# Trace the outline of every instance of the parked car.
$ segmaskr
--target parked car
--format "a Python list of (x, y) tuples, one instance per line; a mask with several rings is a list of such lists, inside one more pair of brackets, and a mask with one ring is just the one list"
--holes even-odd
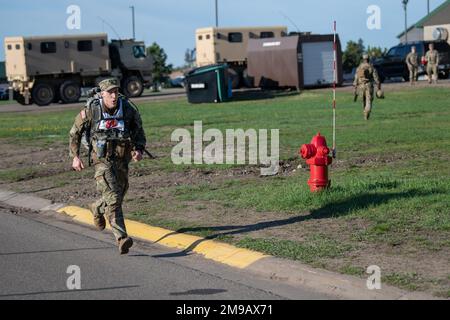
[[(448, 78), (450, 73), (450, 45), (445, 41), (418, 41), (404, 44), (400, 44), (391, 48), (383, 57), (373, 60), (373, 65), (377, 70), (380, 77), (380, 81), (383, 81), (388, 78), (402, 77), (405, 81), (409, 81), (409, 71), (405, 61), (408, 54), (411, 50), (411, 46), (415, 46), (419, 57), (419, 64), (421, 58), (428, 50), (429, 43), (434, 43), (434, 47), (439, 53), (440, 59), (440, 63), (438, 67), (440, 78)], [(426, 68), (420, 64), (418, 75), (426, 74)]]
[(185, 77), (183, 76), (179, 77), (173, 79), (170, 79), (170, 85), (173, 87), (183, 87), (184, 89), (185, 83)]

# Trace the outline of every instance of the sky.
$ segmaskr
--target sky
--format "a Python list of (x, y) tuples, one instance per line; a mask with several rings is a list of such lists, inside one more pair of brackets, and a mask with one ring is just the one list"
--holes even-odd
[[(132, 38), (131, 5), (135, 7), (136, 40), (144, 40), (147, 46), (156, 41), (168, 54), (168, 62), (176, 66), (184, 65), (184, 52), (195, 47), (195, 29), (203, 27), (215, 26), (215, 0), (94, 0), (0, 0), (0, 37), (73, 34), (79, 34), (103, 32), (108, 33), (108, 38), (117, 39), (116, 32), (122, 39)], [(343, 46), (350, 40), (364, 39), (364, 45), (388, 47), (398, 44), (396, 36), (404, 30), (404, 12), (401, 0), (223, 0), (218, 0), (219, 18), (219, 26), (226, 27), (287, 25), (289, 31), (310, 31), (314, 33), (325, 34), (332, 32), (333, 21), (336, 20), (338, 32)], [(408, 4), (408, 25), (415, 23), (427, 14), (427, 0), (410, 0)], [(65, 22), (70, 18), (66, 8), (74, 4), (80, 8), (80, 29), (69, 29)], [(371, 14), (366, 11), (373, 5), (380, 7), (380, 28), (369, 30), (366, 23)], [(432, 11), (446, 0), (429, 0)], [(3, 40), (0, 52), (0, 61), (4, 60)]]

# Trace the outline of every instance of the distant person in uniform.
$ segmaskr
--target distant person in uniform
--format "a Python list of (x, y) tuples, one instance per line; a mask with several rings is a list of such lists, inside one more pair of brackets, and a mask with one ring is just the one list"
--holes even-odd
[(358, 95), (362, 96), (364, 117), (366, 121), (369, 119), (372, 108), (372, 105), (374, 97), (374, 83), (377, 87), (377, 91), (381, 91), (381, 84), (376, 70), (373, 66), (369, 61), (369, 54), (363, 54), (362, 61), (356, 70), (355, 77), (353, 85)]
[(411, 50), (411, 52), (407, 55), (406, 59), (406, 63), (408, 67), (409, 71), (409, 75), (410, 85), (414, 85), (417, 80), (417, 78), (419, 63), (418, 55), (416, 51), (416, 47), (412, 45)]
[(427, 63), (427, 70), (428, 80), (429, 84), (431, 84), (433, 80), (436, 84), (437, 83), (438, 79), (438, 71), (439, 59), (439, 55), (438, 51), (434, 49), (434, 44), (430, 42), (429, 46), (429, 50), (426, 52), (425, 59)]

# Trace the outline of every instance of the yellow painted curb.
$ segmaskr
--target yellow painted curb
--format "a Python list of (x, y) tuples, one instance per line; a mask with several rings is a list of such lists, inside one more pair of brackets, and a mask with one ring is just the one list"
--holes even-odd
[[(251, 264), (267, 256), (258, 252), (253, 251), (246, 249), (238, 248), (234, 246), (212, 240), (207, 240), (197, 236), (179, 233), (162, 228), (150, 226), (136, 221), (125, 219), (127, 232), (130, 236), (142, 239), (148, 241), (161, 244), (173, 248), (187, 250), (204, 255), (205, 258), (220, 262), (234, 267), (245, 268)], [(89, 210), (75, 206), (66, 206), (56, 211), (69, 215), (75, 221), (94, 226), (92, 214)], [(110, 229), (109, 224), (106, 228)]]

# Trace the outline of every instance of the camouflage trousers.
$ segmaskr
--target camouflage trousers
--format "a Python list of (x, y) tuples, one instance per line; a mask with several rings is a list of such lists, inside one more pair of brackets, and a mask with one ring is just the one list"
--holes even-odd
[(372, 105), (374, 98), (374, 87), (372, 83), (367, 83), (365, 84), (360, 84), (358, 87), (358, 95), (362, 97), (363, 105), (363, 110), (365, 118), (368, 119), (370, 115), (372, 109)]
[(127, 237), (127, 235), (122, 208), (122, 203), (129, 186), (128, 181), (128, 163), (121, 161), (115, 161), (113, 162), (99, 163), (95, 165), (95, 178), (98, 192), (101, 192), (101, 198), (93, 204), (94, 211), (94, 215), (105, 215), (109, 223), (116, 240)]
[(433, 64), (429, 63), (427, 65), (427, 70), (428, 80), (430, 84), (432, 81), (433, 80), (437, 82), (438, 76), (438, 71), (437, 64)]
[(410, 65), (409, 67), (408, 65), (409, 73), (409, 79), (411, 83), (416, 82), (417, 80), (418, 68), (419, 67)]

